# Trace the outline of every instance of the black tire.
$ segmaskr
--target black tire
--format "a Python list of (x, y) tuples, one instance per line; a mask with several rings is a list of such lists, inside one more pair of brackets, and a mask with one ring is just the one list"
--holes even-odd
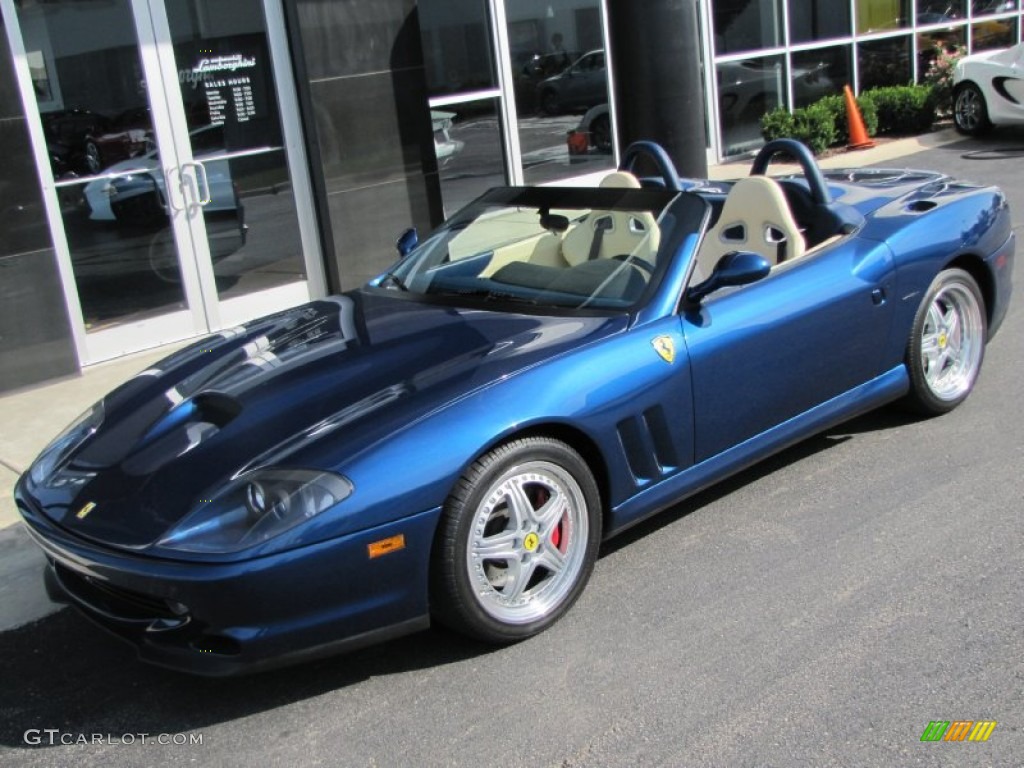
[(612, 154), (612, 141), (610, 121), (608, 115), (602, 115), (594, 119), (591, 125), (591, 143), (597, 151), (603, 154)]
[(550, 116), (556, 115), (560, 113), (561, 109), (560, 101), (557, 92), (551, 89), (547, 89), (541, 93), (540, 105), (542, 112)]
[(103, 169), (103, 161), (102, 154), (98, 146), (92, 140), (87, 140), (84, 147), (84, 159), (85, 169), (89, 175), (94, 175), (100, 173)]
[(972, 82), (963, 82), (956, 87), (953, 98), (953, 115), (955, 127), (959, 132), (969, 136), (975, 136), (983, 134), (991, 130), (992, 124), (989, 120), (986, 101), (983, 94), (978, 86)]
[(940, 272), (932, 282), (916, 313), (907, 346), (906, 361), (912, 388), (904, 403), (912, 410), (925, 415), (937, 415), (951, 411), (970, 395), (981, 369), (987, 337), (987, 321), (983, 296), (974, 278), (963, 269), (951, 268)]
[[(581, 594), (591, 574), (601, 538), (600, 493), (585, 460), (567, 444), (547, 437), (528, 437), (504, 443), (473, 463), (456, 485), (446, 502), (434, 544), (431, 579), (431, 606), (433, 617), (462, 634), (495, 643), (512, 643), (540, 633), (566, 613)], [(491, 557), (473, 555), (484, 548)]]

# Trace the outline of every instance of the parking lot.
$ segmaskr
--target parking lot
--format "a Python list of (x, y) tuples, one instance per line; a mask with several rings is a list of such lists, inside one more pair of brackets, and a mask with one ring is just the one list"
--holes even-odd
[[(919, 420), (892, 408), (870, 414), (798, 445), (606, 543), (586, 593), (564, 620), (536, 639), (506, 648), (489, 648), (437, 629), (345, 656), (246, 678), (209, 681), (141, 665), (131, 651), (67, 609), (0, 635), (0, 758), (4, 765), (93, 765), (588, 766), (1015, 766), (1024, 764), (1024, 559), (1021, 555), (1024, 499), (1024, 376), (1024, 324), (1018, 263), (1018, 293), (998, 337), (990, 344), (977, 390), (963, 406), (939, 419)], [(900, 163), (999, 185), (1008, 193), (1015, 222), (1024, 222), (1024, 130), (1004, 130), (982, 140), (961, 141), (919, 153)], [(998, 724), (985, 743), (921, 742), (922, 732), (934, 720), (994, 720)]]

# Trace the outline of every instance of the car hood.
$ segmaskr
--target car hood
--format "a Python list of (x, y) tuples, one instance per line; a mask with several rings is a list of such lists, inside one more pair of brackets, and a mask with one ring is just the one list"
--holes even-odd
[(77, 535), (114, 546), (144, 549), (237, 474), (256, 467), (281, 464), (318, 469), (337, 469), (313, 463), (364, 449), (368, 440), (379, 439), (383, 425), (394, 431), (468, 394), (577, 346), (626, 328), (625, 316), (541, 316), (441, 306), (390, 296), (375, 288), (317, 301), (210, 337), (143, 371), (104, 399), (102, 425), (57, 461), (57, 468), (29, 488), (48, 517)]

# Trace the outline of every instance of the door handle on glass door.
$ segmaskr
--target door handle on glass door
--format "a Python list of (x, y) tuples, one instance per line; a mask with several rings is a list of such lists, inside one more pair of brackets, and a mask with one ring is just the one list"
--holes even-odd
[[(184, 211), (186, 207), (186, 199), (181, 169), (175, 166), (171, 166), (164, 169), (167, 204), (174, 211)], [(175, 188), (177, 191), (177, 199), (174, 193)], [(180, 200), (180, 205), (175, 201)], [(174, 181), (176, 176), (177, 182)]]
[[(212, 202), (212, 197), (206, 167), (201, 161), (191, 161), (181, 166), (183, 170), (190, 167), (194, 169), (196, 182), (195, 196), (197, 205), (204, 207)], [(202, 192), (199, 188), (201, 184)]]

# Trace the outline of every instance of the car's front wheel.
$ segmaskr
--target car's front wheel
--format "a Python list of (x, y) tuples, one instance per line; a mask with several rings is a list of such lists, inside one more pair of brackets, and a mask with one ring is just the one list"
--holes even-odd
[(987, 330), (984, 302), (976, 281), (968, 272), (956, 267), (942, 271), (934, 279), (915, 316), (907, 351), (907, 364), (911, 381), (908, 403), (914, 410), (931, 415), (948, 412), (965, 400), (973, 389), (983, 361)]
[(561, 104), (557, 92), (552, 89), (546, 89), (541, 93), (540, 105), (543, 112), (547, 115), (557, 115), (561, 110)]
[(593, 568), (601, 536), (600, 496), (594, 478), (582, 456), (564, 442), (544, 437), (529, 437), (502, 444), (473, 463), (457, 484), (446, 502), (435, 543), (432, 566), (432, 612), (439, 620), (456, 630), (491, 642), (514, 642), (541, 632), (565, 614), (581, 593)]
[(964, 82), (957, 87), (954, 94), (954, 104), (953, 114), (955, 126), (961, 133), (972, 136), (979, 135), (989, 130), (992, 126), (988, 116), (987, 105), (983, 94), (978, 86), (970, 82)]

